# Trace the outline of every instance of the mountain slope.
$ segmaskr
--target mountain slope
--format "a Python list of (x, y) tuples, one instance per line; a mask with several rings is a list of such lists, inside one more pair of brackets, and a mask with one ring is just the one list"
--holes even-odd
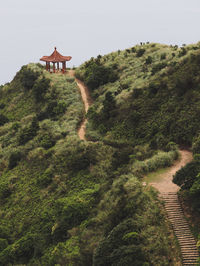
[(0, 204), (1, 208), (0, 215), (1, 222), (0, 229), (0, 265), (18, 264), (35, 265), (106, 265), (126, 265), (130, 263), (136, 265), (148, 264), (155, 265), (174, 265), (179, 259), (179, 253), (168, 224), (165, 219), (163, 208), (154, 190), (143, 187), (138, 178), (144, 174), (143, 163), (149, 167), (145, 172), (152, 171), (159, 167), (172, 164), (177, 157), (177, 152), (173, 145), (169, 147), (169, 152), (161, 152), (151, 149), (147, 146), (108, 145), (103, 142), (90, 142), (82, 141), (78, 138), (77, 129), (83, 117), (83, 106), (79, 92), (73, 78), (57, 74), (52, 75), (43, 70), (41, 65), (31, 64), (22, 68), (11, 83), (1, 87), (0, 94), (1, 115), (0, 138), (1, 145), (0, 162)]
[[(88, 113), (90, 120), (89, 128), (95, 128), (103, 138), (112, 140), (127, 139), (133, 143), (138, 144), (147, 142), (162, 149), (168, 142), (173, 141), (179, 144), (184, 144), (191, 145), (193, 137), (198, 134), (199, 128), (199, 107), (200, 95), (199, 90), (200, 68), (200, 44), (187, 46), (180, 48), (170, 46), (155, 44), (146, 44), (131, 48), (124, 51), (120, 51), (103, 56), (96, 59), (92, 59), (81, 66), (77, 71), (77, 75), (85, 81), (91, 89), (92, 94), (95, 99), (95, 103)], [(102, 68), (110, 75), (110, 80), (99, 80), (98, 84), (91, 85), (93, 79), (98, 80), (99, 74)], [(112, 68), (112, 75), (108, 72)]]
[(180, 194), (182, 200), (186, 205), (185, 209), (190, 210), (186, 214), (190, 216), (190, 223), (197, 240), (200, 233), (199, 223), (200, 219), (200, 136), (200, 85), (200, 43), (181, 47), (147, 43), (139, 45), (123, 51), (119, 51), (103, 56), (92, 58), (79, 67), (76, 71), (76, 75), (88, 85), (95, 102), (88, 112), (87, 138), (93, 140), (100, 140), (111, 145), (146, 145), (152, 149), (157, 149), (168, 150), (169, 146), (177, 144), (182, 147), (193, 148), (194, 160), (178, 171), (174, 177), (173, 181), (182, 188)]

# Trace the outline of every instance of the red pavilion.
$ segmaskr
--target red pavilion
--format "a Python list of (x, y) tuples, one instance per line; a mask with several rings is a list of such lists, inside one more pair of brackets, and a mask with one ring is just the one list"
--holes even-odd
[(62, 69), (61, 69), (64, 74), (66, 71), (66, 61), (70, 61), (72, 57), (70, 56), (62, 56), (57, 50), (55, 46), (55, 49), (53, 53), (49, 56), (44, 56), (39, 60), (46, 62), (46, 70), (50, 72), (51, 67), (50, 64), (51, 63), (53, 63), (53, 73), (57, 72), (56, 71), (56, 63), (57, 65), (57, 71), (59, 71), (59, 63), (62, 63)]

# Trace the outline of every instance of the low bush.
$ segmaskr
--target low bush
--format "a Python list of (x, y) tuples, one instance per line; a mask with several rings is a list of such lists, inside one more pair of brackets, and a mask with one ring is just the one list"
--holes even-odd
[(0, 103), (0, 109), (4, 109), (6, 105), (4, 103)]
[(34, 117), (33, 120), (30, 125), (25, 127), (21, 129), (19, 133), (18, 140), (19, 145), (23, 145), (30, 140), (34, 138), (37, 134), (38, 128), (39, 130), (39, 125), (36, 117)]
[(192, 148), (193, 154), (200, 154), (200, 135), (199, 135), (195, 138), (194, 139), (192, 144)]
[(18, 162), (21, 160), (22, 156), (21, 152), (16, 150), (17, 151), (12, 152), (9, 158), (9, 162), (8, 167), (10, 169), (12, 169), (17, 166)]
[(160, 57), (161, 61), (162, 60), (166, 59), (166, 53), (162, 53)]
[(148, 56), (145, 61), (146, 64), (151, 64), (153, 60), (151, 56)]
[(47, 169), (46, 169), (44, 173), (40, 175), (37, 179), (37, 184), (42, 188), (46, 187), (47, 186), (52, 182), (53, 174), (51, 169), (49, 168)]
[(99, 87), (100, 86), (105, 84), (109, 82), (113, 82), (117, 80), (118, 77), (116, 72), (111, 68), (107, 67), (103, 65), (97, 60), (92, 59), (86, 63), (84, 67), (83, 79), (88, 87), (93, 90)]
[(36, 71), (34, 71), (30, 69), (26, 66), (24, 66), (20, 72), (20, 79), (22, 84), (24, 88), (28, 90), (32, 89), (36, 81), (40, 75), (40, 73)]
[(0, 184), (0, 199), (3, 200), (10, 196), (11, 192), (10, 185), (9, 187), (9, 182), (7, 179), (6, 181), (2, 181)]
[(9, 122), (9, 120), (5, 115), (1, 114), (0, 115), (0, 126), (3, 126), (4, 124)]
[(43, 78), (37, 80), (34, 85), (33, 87), (33, 91), (36, 101), (40, 101), (44, 100), (44, 96), (50, 86), (50, 80), (44, 77), (41, 77)]
[(53, 234), (54, 240), (59, 241), (57, 240), (62, 241), (67, 239), (67, 230), (68, 230), (73, 227), (77, 226), (85, 219), (86, 219), (89, 213), (88, 202), (83, 198), (77, 196), (73, 196), (73, 197), (62, 198), (58, 199), (55, 203), (55, 211), (58, 225), (53, 232)]
[(172, 165), (173, 161), (177, 159), (178, 157), (178, 152), (176, 149), (175, 151), (165, 152), (160, 152), (151, 158), (144, 161), (135, 161), (131, 167), (131, 172), (135, 175), (139, 177), (141, 177), (145, 174), (157, 170), (157, 169), (167, 167)]
[(137, 49), (136, 56), (139, 57), (143, 56), (143, 54), (144, 54), (146, 50), (142, 48), (141, 47), (138, 51)]
[(182, 47), (181, 48), (181, 49), (178, 54), (179, 57), (181, 57), (187, 54), (187, 52), (186, 48)]
[(158, 63), (154, 65), (153, 64), (152, 71), (152, 75), (153, 75), (159, 71), (167, 66), (167, 63), (165, 62), (160, 62), (162, 63)]
[(180, 189), (190, 189), (196, 180), (196, 178), (198, 174), (200, 171), (200, 162), (198, 161), (192, 161), (185, 166), (181, 168), (181, 169), (177, 171), (173, 178), (173, 182), (179, 186), (182, 188)]
[(16, 264), (16, 262), (19, 262), (21, 264), (26, 264), (32, 256), (34, 253), (34, 235), (33, 235), (30, 233), (22, 237), (21, 238), (11, 245), (7, 246), (0, 254), (0, 260), (2, 264), (2, 265), (11, 264)]
[(95, 252), (93, 259), (93, 266), (106, 265), (144, 265), (146, 259), (142, 251), (141, 242), (139, 234), (140, 233), (134, 232), (137, 228), (134, 222), (130, 219), (124, 221), (118, 225), (111, 231), (107, 237), (100, 242)]
[(41, 146), (46, 149), (48, 149), (55, 145), (55, 142), (49, 134), (44, 134), (46, 135), (41, 136), (39, 141), (41, 142), (39, 142), (40, 146)]
[(5, 249), (8, 245), (8, 241), (5, 239), (0, 238), (0, 252)]
[(39, 121), (41, 121), (45, 119), (52, 118), (53, 120), (57, 120), (61, 114), (62, 115), (66, 110), (66, 106), (67, 107), (66, 103), (63, 101), (49, 100), (47, 106), (41, 111), (37, 114), (37, 117)]

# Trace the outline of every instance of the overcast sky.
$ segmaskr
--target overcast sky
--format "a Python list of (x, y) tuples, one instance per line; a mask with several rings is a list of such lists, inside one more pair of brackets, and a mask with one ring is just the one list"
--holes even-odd
[(0, 48), (0, 62), (1, 66), (0, 83), (1, 84), (11, 81), (14, 76), (21, 66), (30, 62), (39, 62), (39, 58), (45, 55), (50, 55), (53, 51), (55, 45), (61, 54), (73, 56), (68, 66), (78, 66), (90, 57), (108, 53), (120, 49), (125, 49), (133, 46), (138, 43), (148, 41), (170, 44), (197, 43), (200, 39), (200, 0), (70, 0), (1, 0), (0, 9), (0, 31), (1, 37)]

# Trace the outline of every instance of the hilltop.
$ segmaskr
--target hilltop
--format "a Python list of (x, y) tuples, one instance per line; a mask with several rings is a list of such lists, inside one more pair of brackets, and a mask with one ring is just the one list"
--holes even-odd
[[(98, 56), (96, 59), (92, 58), (78, 69), (76, 73), (79, 78), (83, 80), (90, 88), (95, 101), (93, 106), (88, 113), (90, 120), (89, 129), (95, 128), (99, 135), (109, 140), (123, 139), (138, 144), (147, 142), (162, 148), (169, 142), (173, 141), (181, 145), (191, 145), (194, 137), (198, 135), (199, 129), (199, 110), (198, 106), (199, 102), (200, 60), (200, 44), (185, 46), (178, 48), (178, 46), (169, 46), (152, 43), (139, 45), (123, 51), (119, 51), (103, 56)], [(99, 124), (94, 124), (96, 120)], [(107, 107), (107, 99), (109, 103)], [(187, 129), (185, 125), (189, 125)]]
[[(18, 264), (35, 265), (168, 265), (180, 265), (180, 251), (165, 215), (163, 205), (154, 189), (148, 186), (143, 186), (142, 181), (143, 176), (160, 168), (172, 165), (179, 155), (176, 145), (193, 146), (194, 155), (200, 153), (198, 104), (200, 99), (199, 87), (200, 71), (200, 44), (181, 47), (152, 44), (142, 44), (128, 49), (91, 59), (76, 70), (76, 74), (89, 88), (93, 102), (87, 114), (86, 141), (79, 139), (77, 131), (84, 117), (84, 108), (78, 88), (74, 78), (67, 75), (47, 73), (41, 64), (31, 64), (24, 66), (16, 75), (12, 82), (0, 87), (0, 141), (1, 145), (0, 160), (0, 220), (0, 265)], [(188, 189), (192, 187), (192, 196), (198, 203), (198, 183), (193, 182), (200, 171), (198, 157), (194, 160), (191, 168), (196, 171)], [(180, 171), (178, 181), (183, 180), (183, 175)], [(198, 208), (195, 204), (195, 213)], [(185, 166), (190, 171), (191, 167)]]

